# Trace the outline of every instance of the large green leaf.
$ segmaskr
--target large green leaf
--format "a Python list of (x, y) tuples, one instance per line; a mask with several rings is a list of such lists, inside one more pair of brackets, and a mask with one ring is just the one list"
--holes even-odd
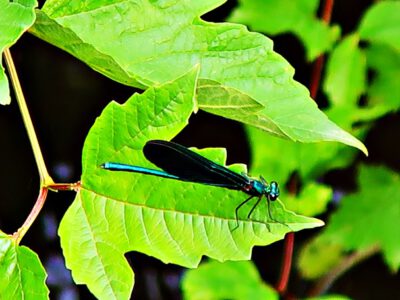
[(45, 284), (46, 274), (44, 269), (36, 253), (24, 246), (18, 246), (13, 238), (0, 231), (0, 299), (14, 299), (12, 300), (22, 299), (27, 300), (48, 299), (49, 291)]
[(338, 27), (330, 27), (319, 19), (317, 17), (317, 12), (320, 1), (316, 0), (299, 0), (295, 1), (289, 0), (240, 0), (239, 5), (228, 19), (230, 21), (249, 25), (251, 29), (273, 35), (290, 32), (296, 35), (303, 43), (307, 53), (308, 60), (311, 61), (323, 52), (330, 49), (337, 38), (339, 32)]
[[(35, 22), (35, 15), (34, 8), (37, 7), (37, 1), (33, 0), (20, 0), (16, 1), (0, 0), (0, 55), (2, 54), (5, 48), (8, 48), (16, 42), (23, 33), (25, 31)], [(0, 63), (0, 104), (9, 104), (11, 100), (9, 90), (9, 84), (2, 65)]]
[(359, 27), (360, 35), (362, 39), (366, 39), (370, 41), (384, 43), (392, 47), (397, 51), (400, 51), (400, 3), (393, 1), (388, 1), (384, 2), (380, 2), (370, 7), (369, 9), (363, 18)]
[[(82, 186), (74, 202), (65, 215), (60, 226), (61, 243), (68, 267), (72, 270), (73, 279), (79, 283), (86, 283), (91, 291), (99, 298), (112, 299), (128, 299), (132, 288), (133, 274), (123, 254), (129, 251), (139, 251), (158, 258), (164, 262), (178, 264), (189, 267), (195, 267), (204, 255), (223, 261), (249, 259), (253, 245), (265, 245), (283, 238), (285, 233), (322, 225), (322, 221), (297, 215), (285, 210), (279, 200), (270, 205), (274, 220), (269, 219), (265, 202), (257, 207), (250, 220), (247, 215), (254, 201), (239, 211), (238, 229), (233, 230), (236, 226), (235, 209), (247, 196), (243, 192), (131, 173), (107, 171), (99, 167), (103, 162), (112, 161), (154, 168), (143, 156), (142, 148), (148, 139), (170, 139), (186, 125), (189, 117), (196, 106), (194, 102), (197, 74), (194, 70), (182, 77), (155, 88), (150, 88), (141, 95), (134, 95), (123, 105), (112, 103), (107, 106), (92, 128), (85, 142), (83, 153), (83, 163)], [(209, 149), (200, 153), (221, 164), (225, 162), (226, 152), (221, 149)], [(235, 171), (246, 171), (243, 165), (235, 165)]]
[(359, 184), (359, 191), (343, 198), (340, 208), (332, 217), (323, 235), (336, 243), (342, 244), (345, 249), (353, 249), (362, 250), (375, 245), (379, 245), (384, 256), (386, 262), (393, 271), (398, 270), (400, 263), (400, 245), (398, 239), (400, 235), (400, 179), (399, 175), (383, 167), (373, 167), (361, 166), (358, 180)]
[[(307, 89), (293, 79), (294, 70), (280, 55), (274, 52), (272, 41), (260, 34), (248, 32), (243, 25), (224, 23), (217, 24), (203, 21), (200, 16), (224, 2), (220, 0), (149, 1), (145, 0), (127, 1), (47, 1), (41, 12), (38, 13), (38, 19), (31, 31), (35, 35), (69, 52), (88, 64), (94, 69), (119, 82), (142, 88), (169, 81), (188, 71), (196, 62), (201, 65), (200, 78), (211, 80), (241, 93), (261, 104), (265, 108), (253, 114), (227, 113), (222, 115), (262, 129), (278, 136), (301, 142), (338, 141), (358, 148), (366, 152), (365, 146), (359, 141), (333, 123), (321, 112), (310, 98)], [(232, 97), (225, 97), (217, 104), (228, 106), (232, 104)], [(198, 97), (199, 108), (210, 103), (206, 97)], [(218, 114), (225, 110), (208, 108), (208, 111)]]
[(256, 268), (252, 262), (248, 261), (219, 263), (219, 262), (212, 261), (203, 264), (197, 269), (187, 271), (182, 280), (182, 288), (184, 295), (184, 299), (191, 300), (216, 299), (214, 300), (223, 299), (241, 300), (244, 299), (267, 299), (269, 300), (278, 299), (278, 295), (276, 291), (263, 282)]

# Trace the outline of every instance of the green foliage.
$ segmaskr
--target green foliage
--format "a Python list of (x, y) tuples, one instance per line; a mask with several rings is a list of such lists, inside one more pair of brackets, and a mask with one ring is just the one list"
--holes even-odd
[(322, 53), (330, 49), (340, 33), (338, 26), (330, 27), (316, 17), (318, 6), (320, 1), (316, 0), (299, 0), (295, 1), (287, 0), (240, 0), (239, 5), (234, 11), (228, 20), (234, 22), (249, 25), (252, 30), (263, 32), (274, 35), (290, 32), (298, 37), (304, 45), (307, 54), (307, 58), (310, 62)]
[(352, 112), (357, 112), (357, 104), (359, 97), (365, 92), (366, 78), (366, 63), (365, 54), (358, 47), (359, 38), (355, 35), (350, 35), (340, 42), (331, 53), (327, 65), (327, 69), (324, 84), (324, 90), (333, 105), (339, 106), (347, 109)]
[(396, 51), (385, 45), (381, 44), (372, 44), (367, 50), (367, 59), (369, 67), (375, 71), (375, 76), (368, 90), (368, 102), (377, 107), (384, 113), (397, 110), (400, 106), (400, 86), (398, 83), (398, 78), (400, 78), (400, 51)]
[(400, 2), (389, 1), (378, 3), (371, 7), (365, 15), (360, 25), (359, 31), (361, 38), (372, 42), (383, 43), (394, 48), (396, 51), (400, 51)]
[(400, 179), (399, 175), (383, 167), (379, 167), (361, 166), (358, 178), (359, 190), (356, 194), (351, 194), (343, 198), (340, 208), (331, 218), (329, 224), (323, 234), (323, 235), (337, 243), (341, 243), (346, 250), (361, 250), (377, 244), (381, 249), (387, 264), (393, 271), (397, 271), (400, 265), (400, 246), (397, 239), (400, 235), (400, 226), (394, 226), (400, 218)]
[[(8, 48), (14, 44), (24, 32), (26, 30), (35, 22), (35, 16), (34, 9), (37, 5), (37, 1), (33, 0), (22, 0), (10, 2), (7, 0), (0, 0), (0, 55), (3, 53), (4, 49)], [(9, 84), (2, 65), (0, 63), (0, 104), (4, 105), (9, 104), (11, 100), (9, 90)]]
[(7, 235), (0, 231), (0, 299), (30, 299), (34, 300), (39, 299), (48, 299), (49, 291), (45, 284), (46, 274), (44, 269), (38, 257), (33, 251), (26, 247), (16, 245), (12, 237)]
[[(246, 217), (254, 202), (242, 208), (239, 217), (239, 228), (232, 230), (236, 227), (235, 208), (248, 196), (244, 193), (194, 183), (182, 182), (138, 174), (110, 172), (99, 167), (102, 163), (109, 161), (120, 162), (154, 168), (143, 156), (142, 148), (146, 141), (152, 139), (169, 139), (182, 130), (195, 106), (194, 97), (197, 75), (197, 68), (177, 80), (149, 89), (141, 95), (134, 95), (123, 106), (113, 103), (107, 106), (89, 133), (83, 151), (83, 171), (80, 191), (62, 221), (59, 232), (66, 261), (76, 282), (86, 283), (93, 293), (101, 298), (126, 298), (131, 292), (133, 275), (123, 255), (129, 251), (139, 251), (156, 257), (166, 263), (173, 263), (195, 268), (204, 255), (223, 261), (249, 259), (253, 245), (265, 245), (283, 238), (285, 233), (322, 225), (322, 221), (297, 215), (285, 210), (279, 200), (272, 204), (271, 213), (276, 220), (270, 220), (265, 203), (259, 205), (250, 219)], [(203, 156), (209, 157), (221, 164), (225, 163), (226, 153), (220, 149), (209, 149), (201, 152)], [(103, 280), (97, 279), (92, 272), (94, 264), (101, 273)], [(82, 249), (81, 244), (87, 245)]]
[(182, 281), (182, 288), (184, 295), (184, 299), (191, 300), (199, 300), (206, 299), (210, 300), (227, 299), (237, 300), (246, 299), (279, 299), (278, 294), (270, 287), (262, 281), (254, 264), (249, 261), (219, 263), (219, 262), (213, 261), (201, 264), (198, 269), (187, 271)]
[[(141, 252), (165, 262), (195, 268), (204, 255), (220, 261), (250, 259), (253, 246), (267, 245), (283, 238), (286, 233), (324, 225), (321, 221), (310, 217), (326, 212), (328, 202), (332, 199), (334, 188), (319, 182), (329, 171), (347, 167), (353, 163), (357, 152), (352, 146), (366, 152), (366, 148), (357, 138), (364, 139), (375, 119), (398, 109), (400, 105), (400, 2), (382, 2), (372, 5), (363, 17), (357, 30), (337, 42), (339, 30), (337, 26), (329, 27), (315, 17), (319, 1), (242, 0), (228, 20), (247, 24), (253, 29), (271, 34), (292, 33), (303, 42), (309, 60), (329, 50), (322, 86), (329, 102), (324, 114), (319, 110), (305, 87), (293, 79), (294, 71), (287, 61), (273, 50), (273, 42), (262, 34), (249, 32), (242, 24), (204, 22), (200, 16), (223, 4), (224, 0), (136, 1), (101, 0), (70, 1), (48, 0), (38, 14), (30, 33), (68, 52), (102, 74), (120, 83), (147, 90), (142, 94), (134, 94), (122, 105), (112, 102), (106, 107), (89, 132), (83, 149), (81, 187), (61, 223), (59, 233), (66, 261), (76, 283), (85, 284), (99, 299), (129, 299), (134, 283), (134, 274), (124, 256), (129, 251)], [(280, 199), (267, 205), (264, 198), (249, 219), (248, 214), (257, 199), (241, 207), (237, 221), (234, 210), (248, 197), (243, 192), (131, 173), (113, 172), (99, 168), (102, 163), (111, 161), (156, 168), (143, 157), (142, 147), (150, 139), (170, 140), (188, 124), (189, 117), (199, 109), (249, 125), (246, 129), (250, 143), (252, 160), (250, 174), (279, 182), (282, 190)], [(349, 250), (356, 252), (378, 245), (391, 271), (397, 271), (400, 264), (400, 250), (398, 245), (400, 208), (399, 174), (382, 167), (361, 166), (358, 178), (358, 191), (343, 198), (337, 211), (329, 220), (328, 227), (302, 249), (298, 265), (303, 278), (317, 279), (340, 263)], [(210, 262), (186, 273), (182, 286), (186, 299), (278, 299), (277, 294), (262, 281), (254, 266), (248, 262)], [(18, 246), (12, 238), (0, 232), (0, 299), (46, 299), (45, 272), (36, 254), (25, 247)], [(9, 2), (0, 0), (0, 52), (12, 45), (34, 22), (36, 2), (31, 0)], [(192, 150), (224, 166), (227, 154), (224, 148)], [(0, 103), (9, 104), (8, 82), (1, 67), (0, 74)], [(247, 165), (235, 164), (227, 167), (239, 173), (247, 172)], [(343, 296), (328, 295), (317, 299), (348, 299)], [(295, 194), (288, 194), (291, 184), (297, 187)], [(371, 70), (373, 75), (368, 86), (367, 72)], [(333, 140), (341, 143), (315, 143)], [(368, 44), (361, 48), (360, 41)]]
[(317, 279), (325, 274), (329, 271), (335, 266), (340, 263), (345, 256), (345, 252), (342, 245), (331, 240), (323, 236), (318, 236), (303, 247), (297, 262), (297, 265), (301, 273), (302, 277), (312, 280), (313, 279)]
[[(199, 62), (200, 66), (199, 78), (215, 81), (223, 87), (225, 92), (234, 89), (261, 104), (264, 108), (254, 114), (229, 113), (225, 110), (222, 115), (262, 129), (277, 136), (301, 142), (336, 141), (356, 147), (365, 152), (366, 148), (362, 143), (335, 125), (321, 112), (310, 98), (307, 89), (293, 79), (294, 70), (282, 57), (273, 51), (273, 42), (260, 34), (248, 32), (243, 25), (224, 23), (211, 23), (201, 20), (200, 16), (224, 2), (220, 0), (197, 1), (187, 0), (175, 2), (151, 2), (139, 0), (134, 5), (130, 2), (112, 1), (82, 1), (78, 2), (60, 1), (48, 1), (38, 15), (38, 19), (31, 31), (35, 35), (69, 52), (103, 74), (122, 83), (142, 88), (171, 80), (186, 72)], [(230, 106), (232, 97), (228, 97), (220, 100), (221, 106)], [(210, 101), (198, 96), (199, 108)], [(222, 110), (207, 106), (207, 111), (217, 114)], [(200, 81), (199, 86), (204, 82), (208, 85), (209, 81)]]

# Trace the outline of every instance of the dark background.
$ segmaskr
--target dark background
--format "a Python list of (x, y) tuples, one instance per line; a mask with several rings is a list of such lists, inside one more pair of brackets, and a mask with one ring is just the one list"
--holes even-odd
[[(24, 35), (11, 49), (47, 166), (51, 175), (56, 182), (77, 182), (81, 173), (81, 153), (86, 135), (96, 118), (111, 99), (122, 103), (137, 90), (114, 82), (94, 71), (70, 55), (28, 34)], [(20, 227), (28, 215), (36, 199), (39, 188), (39, 180), (35, 162), (17, 104), (14, 97), (10, 106), (0, 106), (0, 156), (1, 160), (0, 177), (0, 229), (11, 234)], [(38, 254), (48, 273), (52, 299), (93, 299), (85, 286), (76, 286), (65, 268), (57, 234), (57, 227), (63, 215), (75, 196), (72, 192), (50, 193), (41, 214), (22, 241), (26, 245)], [(202, 147), (228, 147), (228, 162), (251, 163), (248, 143), (242, 126), (238, 123), (202, 112), (191, 117), (189, 126), (174, 139), (184, 145)], [(399, 275), (390, 274), (381, 257), (377, 255), (356, 266), (335, 282), (329, 292), (347, 295), (354, 299), (400, 299)], [(360, 154), (353, 166), (345, 170), (331, 172), (322, 179), (334, 186), (349, 190), (355, 187), (354, 166), (361, 161), (384, 164), (393, 169), (400, 170), (399, 139), (393, 138), (400, 130), (399, 114), (391, 114), (377, 121), (365, 140), (371, 155), (367, 159)], [(126, 255), (135, 273), (135, 284), (133, 295), (134, 299), (181, 299), (179, 283), (185, 269), (172, 265), (166, 265), (151, 257), (135, 252)], [(295, 79), (309, 87), (311, 65), (305, 63), (304, 48), (294, 36), (287, 34), (274, 37), (275, 50), (284, 56), (296, 69)], [(278, 242), (268, 247), (255, 247), (253, 257), (264, 280), (273, 285), (278, 279), (283, 242)], [(367, 7), (371, 5), (372, 1), (343, 1), (335, 1), (332, 22), (341, 25), (343, 35), (354, 30)], [(288, 291), (299, 297), (303, 297), (312, 284), (300, 279), (297, 273), (293, 271)], [(204, 20), (222, 22), (237, 3), (229, 0), (225, 5), (204, 16)], [(312, 236), (315, 232), (309, 230), (296, 234), (295, 256), (301, 242)], [(323, 95), (319, 93), (317, 100), (321, 108), (328, 104)]]

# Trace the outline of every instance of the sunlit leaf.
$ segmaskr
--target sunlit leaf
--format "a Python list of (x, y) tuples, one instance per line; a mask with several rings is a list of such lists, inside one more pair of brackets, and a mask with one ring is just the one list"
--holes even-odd
[(369, 8), (367, 12), (364, 16), (359, 27), (359, 31), (361, 39), (366, 39), (370, 41), (384, 43), (392, 47), (398, 51), (400, 51), (400, 2), (392, 1), (386, 1), (377, 3)]
[(46, 274), (44, 269), (36, 253), (24, 246), (16, 245), (15, 241), (12, 237), (7, 235), (0, 231), (0, 299), (30, 299), (34, 300), (39, 299), (48, 299), (49, 291), (45, 284)]
[(188, 300), (219, 299), (230, 299), (234, 300), (249, 299), (279, 299), (277, 292), (272, 288), (265, 284), (260, 277), (256, 268), (251, 261), (231, 262), (220, 263), (212, 261), (203, 264), (198, 268), (186, 272), (182, 281), (182, 288), (184, 295), (184, 299)]
[(380, 246), (382, 252), (385, 260), (388, 265), (393, 271), (398, 270), (400, 263), (400, 245), (396, 237), (400, 236), (400, 226), (395, 225), (400, 221), (400, 179), (399, 175), (383, 167), (379, 167), (361, 166), (358, 179), (359, 189), (357, 193), (351, 194), (343, 198), (339, 210), (332, 216), (328, 226), (324, 232), (323, 235), (331, 239), (336, 243), (341, 243), (347, 250), (362, 250), (375, 245)]
[[(123, 105), (112, 103), (107, 106), (88, 134), (83, 151), (83, 172), (81, 180), (82, 186), (74, 202), (65, 215), (61, 223), (59, 232), (67, 266), (71, 269), (74, 280), (79, 283), (85, 283), (97, 297), (111, 299), (129, 299), (133, 281), (133, 274), (124, 256), (127, 251), (139, 251), (168, 263), (173, 263), (189, 267), (197, 266), (202, 256), (208, 256), (221, 261), (250, 259), (252, 246), (269, 244), (283, 238), (285, 233), (323, 225), (319, 220), (296, 215), (286, 210), (278, 200), (270, 205), (270, 213), (264, 199), (248, 220), (247, 215), (255, 202), (248, 203), (239, 212), (239, 221), (235, 217), (235, 209), (248, 196), (243, 192), (133, 173), (113, 172), (100, 168), (101, 164), (108, 161), (138, 165), (151, 168), (156, 168), (143, 157), (142, 148), (147, 140), (156, 139), (169, 140), (182, 130), (196, 106), (194, 100), (197, 76), (197, 72), (191, 71), (183, 77), (155, 88), (150, 88), (141, 95), (134, 95)], [(201, 154), (221, 164), (225, 163), (226, 153), (223, 149), (204, 149)], [(235, 170), (247, 171), (240, 164)], [(268, 218), (271, 213), (275, 220)]]
[(292, 33), (298, 37), (303, 43), (307, 53), (307, 59), (310, 61), (314, 60), (318, 55), (325, 51), (330, 49), (337, 38), (339, 34), (339, 27), (330, 27), (319, 19), (318, 20), (317, 12), (320, 1), (316, 0), (299, 0), (295, 1), (289, 0), (240, 0), (239, 4), (227, 20), (248, 25), (251, 29), (273, 35), (285, 33)]
[[(198, 1), (194, 0), (149, 2), (144, 0), (130, 1), (82, 1), (76, 2), (51, 0), (46, 2), (31, 32), (41, 38), (69, 52), (103, 74), (119, 82), (137, 87), (144, 88), (172, 80), (190, 69), (196, 64), (200, 64), (200, 78), (214, 81), (225, 87), (227, 92), (234, 89), (261, 104), (263, 109), (254, 114), (242, 114), (219, 109), (208, 108), (207, 111), (228, 117), (256, 127), (280, 137), (302, 142), (335, 141), (347, 144), (366, 152), (365, 146), (355, 138), (335, 125), (321, 112), (310, 98), (307, 89), (293, 79), (294, 70), (280, 55), (273, 51), (273, 42), (261, 34), (251, 33), (242, 25), (226, 23), (212, 23), (201, 20), (199, 16), (222, 4), (223, 0)], [(218, 100), (218, 105), (229, 106), (232, 102), (232, 96)], [(198, 98), (199, 105), (208, 101)]]
[(398, 83), (398, 78), (400, 78), (400, 53), (387, 46), (374, 44), (367, 49), (368, 66), (374, 70), (374, 78), (368, 90), (368, 102), (375, 107), (379, 107), (383, 114), (392, 111), (398, 110), (400, 106), (400, 86)]
[[(0, 0), (0, 57), (6, 47), (7, 49), (14, 44), (20, 37), (35, 21), (35, 16), (34, 9), (37, 5), (37, 1), (33, 0), (22, 0), (16, 1)], [(0, 104), (9, 104), (11, 100), (9, 90), (9, 84), (2, 65), (0, 63)]]

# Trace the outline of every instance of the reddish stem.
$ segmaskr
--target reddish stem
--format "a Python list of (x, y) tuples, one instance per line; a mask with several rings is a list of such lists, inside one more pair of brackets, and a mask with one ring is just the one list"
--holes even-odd
[(280, 295), (286, 294), (285, 293), (287, 288), (287, 284), (289, 279), (291, 269), (292, 261), (292, 257), (294, 245), (294, 234), (295, 233), (291, 232), (287, 234), (286, 233), (284, 244), (284, 252), (282, 262), (282, 267), (280, 275), (280, 279), (276, 287), (276, 289)]
[(18, 230), (18, 231), (13, 234), (13, 238), (15, 239), (17, 245), (19, 243), (27, 231), (31, 226), (37, 217), (43, 206), (46, 200), (48, 192), (48, 188), (46, 187), (41, 187), (40, 190), (37, 200), (35, 204), (27, 218), (24, 223)]
[[(316, 60), (313, 66), (311, 77), (310, 89), (310, 93), (311, 97), (315, 99), (316, 98), (320, 83), (321, 76), (324, 63), (325, 60), (324, 55), (320, 55)], [(322, 14), (321, 18), (323, 22), (327, 24), (329, 23), (331, 19), (334, 1), (335, 0), (325, 0), (324, 3)]]
[[(290, 276), (291, 267), (292, 261), (292, 257), (294, 245), (294, 234), (295, 233), (291, 232), (285, 235), (284, 250), (284, 257), (283, 255), (280, 277), (276, 286), (276, 290), (282, 295), (286, 293), (288, 281)], [(310, 90), (310, 94), (312, 98), (316, 98), (319, 87), (322, 71), (324, 63), (324, 55), (320, 55), (314, 63), (311, 76)], [(325, 0), (323, 6), (321, 19), (327, 24), (330, 22), (333, 8), (334, 0)], [(291, 187), (290, 193), (297, 194), (297, 182), (295, 178), (293, 178), (293, 182), (288, 185)]]
[(57, 191), (76, 191), (76, 192), (80, 189), (81, 185), (81, 184), (79, 181), (75, 183), (57, 183), (51, 184), (47, 186), (50, 190)]

